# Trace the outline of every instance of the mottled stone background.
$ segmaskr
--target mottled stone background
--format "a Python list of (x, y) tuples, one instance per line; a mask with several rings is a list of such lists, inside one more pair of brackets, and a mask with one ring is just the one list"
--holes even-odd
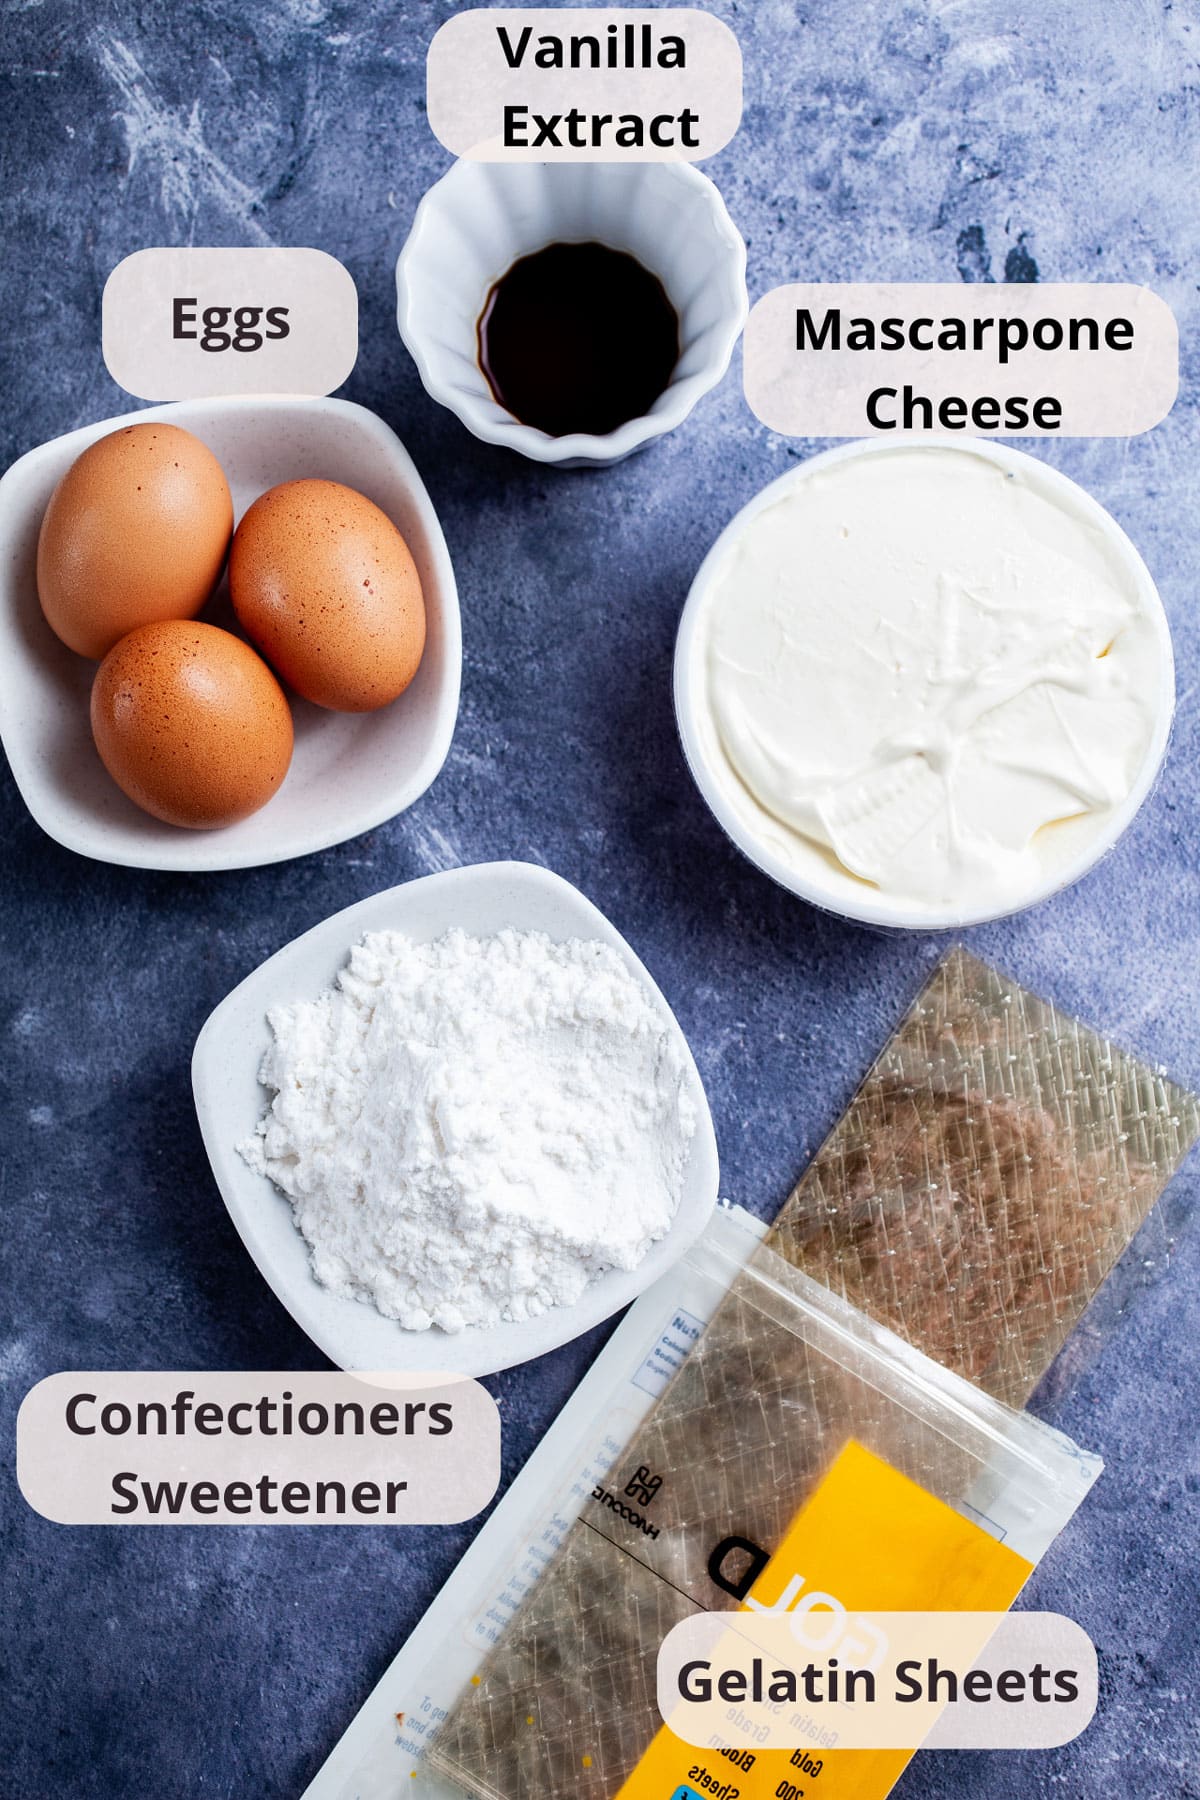
[[(477, 443), (426, 397), (393, 328), (393, 264), (419, 197), (448, 161), (423, 120), (424, 48), (450, 7), (407, 0), (204, 0), (192, 6), (10, 0), (4, 7), (3, 459), (126, 405), (99, 360), (99, 299), (106, 274), (133, 248), (160, 242), (315, 244), (344, 259), (361, 291), (362, 352), (346, 394), (376, 409), (408, 443), (440, 509), (461, 585), (465, 644), (462, 714), (446, 771), (412, 812), (362, 839), (288, 866), (210, 877), (153, 876), (81, 861), (45, 839), (3, 779), (5, 1149), (2, 1254), (7, 1701), (0, 1715), (0, 1788), (26, 1796), (296, 1796), (472, 1536), (464, 1529), (60, 1529), (29, 1514), (12, 1485), (11, 1422), (25, 1389), (59, 1367), (304, 1367), (320, 1361), (249, 1264), (210, 1179), (191, 1110), (188, 1054), (206, 1012), (264, 956), (338, 906), (431, 869), (504, 855), (541, 861), (580, 885), (625, 931), (671, 998), (695, 1049), (718, 1123), (725, 1193), (770, 1216), (939, 949), (931, 938), (871, 935), (821, 916), (772, 887), (727, 845), (685, 775), (668, 701), (673, 632), (690, 577), (721, 522), (812, 445), (772, 438), (744, 408), (736, 369), (675, 436), (612, 472), (553, 474)], [(1157, 576), (1175, 630), (1181, 704), (1165, 777), (1118, 851), (1072, 892), (1012, 923), (970, 933), (972, 947), (1188, 1081), (1199, 1084), (1197, 806), (1200, 646), (1194, 593), (1200, 499), (1197, 387), (1197, 13), (1147, 0), (888, 0), (716, 3), (745, 50), (746, 112), (740, 135), (709, 166), (749, 244), (752, 297), (782, 279), (1133, 280), (1152, 284), (1178, 312), (1184, 388), (1169, 420), (1139, 440), (1037, 445), (1113, 510)], [(1196, 1613), (1200, 1261), (1193, 1173), (1179, 1182), (1039, 1396), (1039, 1411), (1105, 1457), (1108, 1473), (1026, 1596), (1081, 1620), (1102, 1649), (1102, 1709), (1083, 1740), (1056, 1753), (920, 1757), (901, 1783), (905, 1797), (1196, 1796), (1200, 1637)], [(504, 1412), (506, 1477), (519, 1467), (603, 1339), (603, 1332), (490, 1383)]]

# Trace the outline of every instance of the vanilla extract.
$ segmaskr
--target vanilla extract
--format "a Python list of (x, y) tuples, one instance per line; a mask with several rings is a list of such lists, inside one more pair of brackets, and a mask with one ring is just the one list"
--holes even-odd
[(679, 318), (660, 280), (632, 255), (598, 242), (553, 243), (517, 260), (490, 290), (477, 326), (479, 363), (497, 402), (521, 422), (555, 437), (578, 433), (602, 436), (647, 413), (669, 385), (679, 356)]

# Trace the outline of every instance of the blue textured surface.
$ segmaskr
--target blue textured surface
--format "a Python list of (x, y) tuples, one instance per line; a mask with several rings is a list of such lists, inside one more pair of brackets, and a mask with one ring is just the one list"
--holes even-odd
[[(515, 855), (546, 863), (580, 885), (624, 930), (670, 997), (693, 1044), (717, 1117), (726, 1194), (771, 1215), (939, 949), (931, 939), (869, 935), (820, 916), (772, 887), (726, 845), (685, 775), (668, 702), (673, 630), (690, 577), (721, 521), (810, 447), (771, 437), (745, 410), (735, 372), (677, 435), (612, 472), (554, 475), (479, 445), (425, 396), (393, 329), (393, 263), (420, 195), (447, 163), (423, 121), (425, 44), (450, 6), (331, 0), (208, 0), (196, 7), (6, 4), (2, 458), (124, 407), (98, 356), (99, 297), (106, 274), (125, 253), (154, 242), (317, 244), (345, 260), (362, 295), (362, 356), (345, 393), (382, 413), (411, 448), (441, 511), (461, 586), (466, 650), (461, 720), (446, 770), (416, 809), (365, 838), (290, 866), (204, 879), (146, 875), (82, 862), (40, 835), (6, 777), (0, 787), (5, 870), (3, 1327), (7, 1700), (0, 1722), (0, 1786), (15, 1795), (296, 1796), (470, 1539), (472, 1530), (60, 1529), (33, 1517), (12, 1484), (12, 1418), (26, 1388), (58, 1367), (304, 1367), (320, 1361), (273, 1300), (238, 1243), (209, 1177), (191, 1110), (188, 1054), (206, 1011), (263, 956), (334, 909), (400, 880), (457, 862)], [(761, 0), (713, 7), (739, 32), (747, 68), (742, 132), (710, 166), (749, 244), (752, 297), (782, 279), (1129, 279), (1152, 284), (1177, 310), (1184, 388), (1168, 422), (1139, 440), (1037, 445), (1111, 508), (1159, 581), (1175, 634), (1181, 706), (1165, 777), (1119, 850), (1072, 892), (1016, 922), (971, 933), (972, 947), (1192, 1084), (1200, 1084), (1196, 1028), (1200, 927), (1196, 816), (1200, 434), (1196, 381), (1196, 14), (1139, 0), (1084, 10), (1063, 0), (884, 0), (869, 6)], [(919, 1757), (901, 1783), (905, 1800), (1070, 1795), (1195, 1796), (1200, 1639), (1196, 1610), (1200, 1260), (1191, 1175), (1178, 1183), (1038, 1396), (1040, 1411), (1106, 1458), (1107, 1474), (1026, 1595), (1078, 1618), (1100, 1645), (1104, 1690), (1098, 1719), (1079, 1742), (1056, 1753)], [(519, 1467), (605, 1335), (494, 1380), (504, 1419), (506, 1478)]]

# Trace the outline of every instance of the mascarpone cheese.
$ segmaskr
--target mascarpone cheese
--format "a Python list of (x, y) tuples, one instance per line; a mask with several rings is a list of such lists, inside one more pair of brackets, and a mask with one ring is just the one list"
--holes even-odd
[(1143, 767), (1164, 702), (1161, 622), (1152, 588), (1092, 512), (1032, 463), (1021, 471), (956, 447), (912, 446), (820, 464), (782, 498), (748, 518), (709, 583), (698, 634), (702, 695), (699, 729), (706, 760), (735, 816), (781, 863), (836, 898), (869, 885), (914, 914), (979, 916), (1019, 906), (1073, 859), (1129, 795)]

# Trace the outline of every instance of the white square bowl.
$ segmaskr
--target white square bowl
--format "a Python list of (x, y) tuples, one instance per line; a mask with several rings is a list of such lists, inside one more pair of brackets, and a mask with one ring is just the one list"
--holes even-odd
[[(476, 1376), (500, 1370), (548, 1352), (593, 1327), (626, 1305), (684, 1254), (706, 1225), (718, 1196), (718, 1162), (712, 1121), (701, 1080), (682, 1031), (649, 973), (616, 928), (574, 886), (540, 866), (504, 861), (466, 867), (417, 879), (364, 900), (328, 918), (265, 961), (216, 1008), (199, 1034), (193, 1057), (193, 1087), (201, 1132), (218, 1187), (241, 1238), (276, 1296), (322, 1351), (343, 1370), (450, 1370)], [(482, 936), (508, 928), (543, 931), (554, 940), (596, 939), (614, 948), (656, 1002), (680, 1050), (696, 1118), (678, 1210), (668, 1232), (633, 1271), (612, 1270), (590, 1283), (575, 1304), (551, 1309), (534, 1319), (453, 1333), (407, 1330), (365, 1302), (337, 1297), (316, 1282), (287, 1197), (243, 1161), (235, 1146), (252, 1134), (270, 1100), (257, 1075), (270, 1038), (265, 1015), (275, 1005), (313, 998), (332, 983), (354, 944), (368, 931), (394, 930), (426, 943), (454, 927)]]
[[(26, 454), (0, 479), (0, 731), (17, 786), (38, 824), (61, 845), (95, 859), (128, 866), (185, 871), (234, 869), (272, 863), (316, 851), (365, 832), (413, 804), (434, 780), (447, 755), (458, 711), (461, 670), (461, 631), (457, 592), (446, 544), (433, 506), (407, 451), (392, 431), (368, 409), (334, 398), (226, 397), (139, 410), (62, 436)], [(304, 476), (334, 479), (368, 496), (392, 519), (409, 544), (421, 578), (427, 611), (427, 644), (418, 675), (397, 702), (373, 714), (336, 714), (291, 696), (295, 726), (294, 760), (280, 792), (258, 814), (219, 831), (193, 832), (164, 824), (138, 809), (107, 775), (92, 742), (88, 702), (96, 665), (74, 654), (54, 636), (42, 615), (36, 592), (36, 544), (44, 509), (59, 478), (86, 446), (123, 425), (160, 419), (192, 430), (221, 461), (231, 486), (236, 519), (267, 487)], [(204, 615), (232, 623), (224, 580)]]

